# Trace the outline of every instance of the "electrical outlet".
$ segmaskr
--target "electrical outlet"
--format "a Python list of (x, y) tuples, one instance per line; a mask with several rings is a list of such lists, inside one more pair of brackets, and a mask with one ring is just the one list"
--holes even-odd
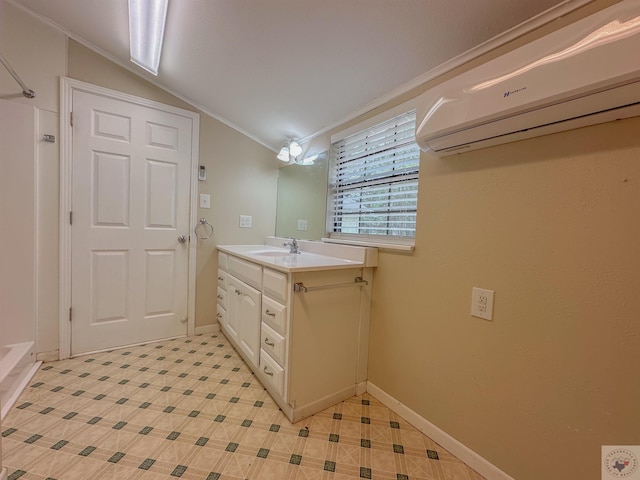
[(300, 231), (307, 231), (308, 227), (308, 221), (306, 220), (299, 220), (301, 219), (297, 220), (297, 230)]
[(472, 292), (471, 315), (475, 317), (492, 321), (493, 309), (494, 291), (473, 287)]
[(251, 228), (252, 226), (252, 216), (246, 215), (240, 215), (239, 222), (239, 227), (242, 228)]

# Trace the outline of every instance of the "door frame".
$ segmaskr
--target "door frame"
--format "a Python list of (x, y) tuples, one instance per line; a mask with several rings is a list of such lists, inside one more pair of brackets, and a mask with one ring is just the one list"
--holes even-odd
[[(197, 223), (197, 216), (199, 141), (199, 114), (194, 112), (124, 93), (65, 77), (60, 77), (60, 198), (59, 221), (60, 228), (59, 267), (59, 359), (65, 359), (71, 357), (71, 328), (70, 315), (72, 286), (71, 271), (72, 251), (69, 215), (72, 205), (72, 189), (73, 171), (72, 167), (73, 133), (71, 122), (73, 91), (81, 91), (154, 109), (189, 118), (192, 122), (192, 138), (190, 180), (190, 204), (189, 224), (192, 229)], [(195, 331), (196, 255), (196, 241), (192, 241), (190, 236), (188, 262), (187, 335), (193, 335)]]

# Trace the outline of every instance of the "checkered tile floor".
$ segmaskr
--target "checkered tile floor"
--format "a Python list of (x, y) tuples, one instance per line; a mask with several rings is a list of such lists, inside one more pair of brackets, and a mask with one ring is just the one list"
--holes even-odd
[(183, 338), (44, 364), (2, 424), (3, 459), (11, 480), (140, 480), (167, 478), (219, 480), (368, 479), (399, 480), (484, 480), (480, 476), (369, 395), (354, 397), (296, 424), (289, 422), (222, 334)]

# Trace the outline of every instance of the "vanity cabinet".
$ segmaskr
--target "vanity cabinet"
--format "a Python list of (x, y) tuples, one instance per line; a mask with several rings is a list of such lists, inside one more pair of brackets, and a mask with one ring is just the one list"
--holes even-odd
[[(260, 329), (261, 315), (261, 292), (255, 287), (259, 287), (261, 283), (261, 268), (256, 269), (254, 265), (241, 259), (226, 256), (226, 260), (219, 261), (219, 265), (227, 265), (228, 271), (219, 271), (217, 295), (218, 307), (224, 310), (219, 317), (222, 329), (230, 338), (241, 352), (245, 360), (254, 369), (258, 367), (259, 363)], [(246, 282), (236, 277), (242, 277)]]
[[(218, 317), (222, 331), (254, 372), (289, 419), (295, 422), (363, 391), (366, 384), (366, 371), (370, 293), (370, 285), (354, 283), (355, 278), (372, 277), (372, 268), (361, 268), (307, 269), (284, 271), (219, 250), (218, 301)], [(295, 288), (295, 284), (302, 284), (307, 290)]]

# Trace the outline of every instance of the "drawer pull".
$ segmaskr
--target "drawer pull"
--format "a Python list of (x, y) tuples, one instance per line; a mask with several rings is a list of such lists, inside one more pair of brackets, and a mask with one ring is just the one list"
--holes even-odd
[(222, 318), (222, 315), (219, 313), (216, 314), (217, 318)]
[(268, 337), (265, 337), (264, 342), (267, 345), (272, 347), (275, 346), (275, 343), (269, 341)]
[(217, 295), (217, 298), (221, 300), (223, 299), (222, 295)]
[(266, 375), (273, 376), (274, 374), (273, 372), (269, 372), (267, 369), (267, 368), (266, 364), (263, 369), (263, 371)]
[(242, 293), (241, 291), (236, 289), (235, 292), (237, 295), (241, 295)]
[(225, 279), (223, 277), (219, 276), (216, 278), (220, 281), (222, 281)]
[(276, 316), (276, 313), (272, 312), (271, 312), (267, 309), (265, 313), (265, 314), (269, 316), (274, 317)]

